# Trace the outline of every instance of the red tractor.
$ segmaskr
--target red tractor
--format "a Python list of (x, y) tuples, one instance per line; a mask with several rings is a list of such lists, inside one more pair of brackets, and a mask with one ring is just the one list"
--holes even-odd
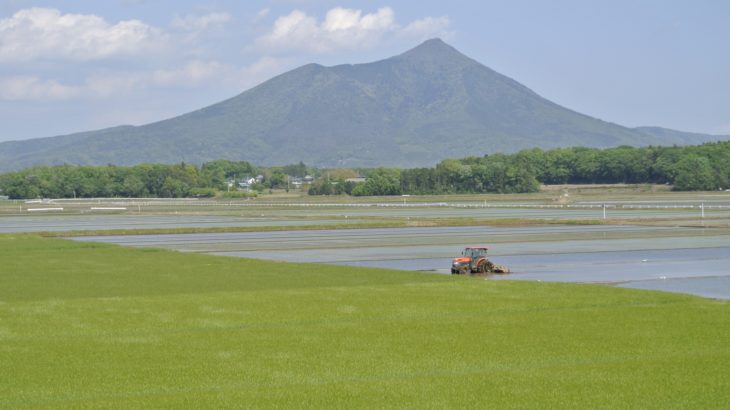
[(484, 273), (509, 273), (509, 269), (503, 266), (492, 263), (487, 257), (488, 247), (467, 247), (462, 252), (462, 256), (453, 259), (451, 270), (451, 274)]

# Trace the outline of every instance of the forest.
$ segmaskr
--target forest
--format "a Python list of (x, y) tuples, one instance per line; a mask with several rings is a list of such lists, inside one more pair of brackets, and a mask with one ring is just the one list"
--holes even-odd
[[(251, 195), (269, 189), (288, 189), (292, 179), (311, 175), (315, 177), (313, 183), (306, 187), (310, 195), (346, 194), (356, 196), (470, 193), (517, 193), (538, 191), (540, 184), (581, 184), (640, 183), (667, 184), (680, 191), (730, 189), (730, 140), (693, 146), (653, 147), (636, 148), (627, 146), (604, 149), (574, 147), (548, 150), (536, 149), (523, 150), (513, 154), (499, 154), (444, 160), (433, 167), (405, 169), (389, 168), (363, 169), (321, 169), (309, 167), (302, 163), (276, 167), (257, 167), (245, 161), (216, 160), (198, 166), (189, 164), (146, 164), (128, 167), (114, 166), (80, 166), (70, 165), (34, 167), (0, 175), (0, 194), (11, 199), (118, 197), (163, 197), (167, 198)], [(244, 178), (261, 176), (246, 192), (239, 192), (237, 182)], [(364, 182), (353, 182), (352, 176), (367, 176)]]
[(674, 190), (684, 191), (730, 189), (730, 141), (693, 146), (655, 147), (636, 148), (625, 146), (607, 149), (575, 148), (562, 148), (550, 150), (532, 149), (509, 155), (499, 154), (445, 160), (431, 168), (418, 168), (401, 170), (381, 168), (367, 171), (367, 181), (355, 186), (339, 181), (330, 181), (319, 179), (309, 190), (310, 194), (392, 195), (413, 194), (485, 193), (489, 192), (504, 193), (536, 192), (541, 184), (579, 184), (644, 183), (672, 185)]

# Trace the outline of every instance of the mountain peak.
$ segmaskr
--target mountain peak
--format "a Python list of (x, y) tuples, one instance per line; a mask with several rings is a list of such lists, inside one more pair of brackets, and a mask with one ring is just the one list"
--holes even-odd
[(439, 38), (432, 38), (405, 52), (397, 57), (411, 57), (420, 58), (427, 57), (436, 59), (460, 57), (463, 58), (468, 58), (457, 50)]
[(414, 48), (425, 47), (451, 47), (441, 39), (437, 37), (426, 40), (422, 43)]

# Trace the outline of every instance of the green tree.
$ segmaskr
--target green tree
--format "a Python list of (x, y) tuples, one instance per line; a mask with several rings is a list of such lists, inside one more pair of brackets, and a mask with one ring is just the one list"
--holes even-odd
[(676, 176), (674, 182), (674, 189), (683, 191), (696, 190), (713, 190), (718, 188), (714, 177), (712, 168), (708, 159), (694, 155), (683, 157), (677, 164), (676, 169)]
[(127, 197), (145, 197), (149, 195), (147, 191), (144, 183), (139, 176), (133, 173), (131, 173), (124, 178), (119, 195)]
[(372, 171), (365, 182), (354, 187), (352, 191), (352, 195), (357, 196), (380, 196), (401, 195), (400, 173), (399, 170), (382, 168), (377, 169)]

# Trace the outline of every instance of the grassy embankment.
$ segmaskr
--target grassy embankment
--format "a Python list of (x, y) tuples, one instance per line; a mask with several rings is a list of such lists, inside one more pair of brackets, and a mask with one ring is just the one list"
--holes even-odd
[(636, 407), (643, 408), (727, 408), (730, 404), (730, 304), (688, 296), (583, 285), (491, 281), (417, 273), (320, 265), (288, 264), (82, 243), (23, 235), (0, 237), (0, 407), (164, 407), (425, 408), (525, 407), (556, 408)]
[[(469, 218), (425, 218), (405, 220), (401, 218), (394, 218), (387, 220), (382, 218), (376, 219), (358, 218), (346, 223), (338, 223), (303, 225), (296, 224), (280, 226), (274, 225), (252, 226), (199, 227), (153, 228), (127, 229), (89, 230), (55, 231), (47, 231), (39, 232), (35, 234), (44, 237), (106, 236), (115, 235), (152, 235), (175, 234), (208, 233), (272, 232), (277, 231), (299, 231), (349, 229), (400, 228), (411, 227), (450, 227), (473, 226), (491, 226), (508, 227), (538, 225), (602, 225), (608, 222), (601, 220), (558, 220), (536, 219), (492, 219), (488, 220)], [(301, 218), (302, 222), (313, 218)]]

